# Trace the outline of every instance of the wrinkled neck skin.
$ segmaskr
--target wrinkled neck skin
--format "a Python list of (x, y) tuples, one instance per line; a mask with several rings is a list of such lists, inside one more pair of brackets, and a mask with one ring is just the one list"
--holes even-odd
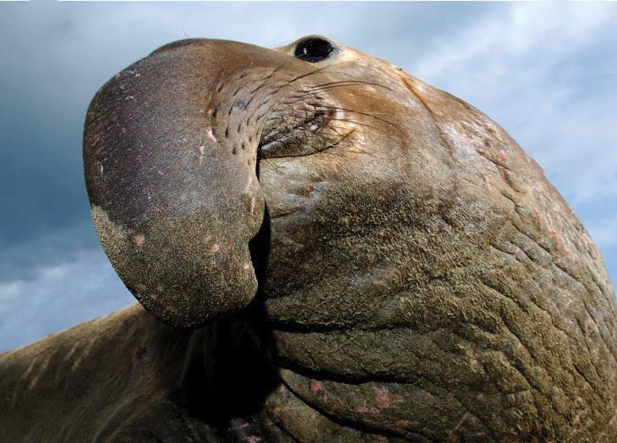
[[(183, 363), (177, 400), (197, 430), (199, 422), (220, 441), (381, 441), (611, 441), (617, 434), (616, 312), (613, 291), (596, 248), (570, 208), (544, 177), (541, 170), (500, 127), (466, 103), (419, 81), (391, 65), (338, 44), (333, 58), (313, 64), (293, 58), (293, 45), (272, 51), (241, 44), (197, 40), (166, 47), (121, 73), (114, 82), (129, 85), (103, 94), (100, 107), (122, 102), (129, 134), (140, 133), (152, 146), (169, 136), (163, 148), (127, 161), (131, 173), (112, 180), (113, 164), (109, 159), (108, 129), (126, 124), (110, 110), (112, 124), (97, 123), (104, 112), (90, 115), (93, 148), (86, 172), (98, 232), (114, 267), (146, 309), (164, 321), (178, 327), (206, 326), (193, 333)], [(182, 96), (182, 108), (166, 115), (171, 117), (128, 127), (143, 109), (166, 110), (177, 82), (192, 83), (192, 72), (209, 73), (200, 82), (208, 88)], [(139, 89), (150, 71), (159, 69), (167, 83), (158, 91)], [(171, 135), (184, 115), (195, 119), (196, 136)], [(131, 201), (113, 198), (129, 187)]]

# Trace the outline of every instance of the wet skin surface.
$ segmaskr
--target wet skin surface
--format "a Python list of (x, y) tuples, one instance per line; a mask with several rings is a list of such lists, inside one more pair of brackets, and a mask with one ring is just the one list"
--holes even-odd
[(194, 39), (167, 45), (118, 74), (99, 91), (88, 111), (84, 141), (85, 174), (97, 232), (116, 271), (144, 307), (134, 306), (0, 357), (4, 402), (0, 411), (16, 441), (180, 441), (420, 442), (613, 441), (617, 436), (617, 312), (614, 295), (599, 253), (580, 222), (540, 169), (500, 127), (470, 105), (407, 74), (395, 66), (322, 37), (309, 36), (275, 51), (235, 42)]

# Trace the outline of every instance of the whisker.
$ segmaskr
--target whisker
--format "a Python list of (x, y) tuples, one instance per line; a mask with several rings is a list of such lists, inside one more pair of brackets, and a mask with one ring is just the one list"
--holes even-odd
[(361, 80), (345, 80), (347, 81), (342, 81), (325, 83), (321, 85), (318, 85), (311, 87), (311, 90), (324, 90), (328, 87), (346, 86), (359, 85), (367, 85), (380, 87), (385, 89), (391, 92), (395, 92), (392, 89), (384, 85), (377, 83)]
[(368, 124), (359, 122), (354, 120), (342, 118), (329, 118), (329, 120), (336, 121), (338, 121), (350, 123), (360, 126), (362, 126), (377, 130), (385, 134), (388, 134), (388, 132), (375, 126)]
[[(318, 92), (330, 90), (343, 87), (354, 86), (373, 86), (394, 92), (391, 88), (378, 83), (361, 80), (354, 80), (355, 77), (349, 74), (335, 71), (333, 69), (342, 65), (353, 62), (351, 61), (345, 61), (339, 63), (319, 68), (297, 76), (270, 91), (266, 96), (270, 97), (267, 101), (268, 105), (263, 110), (263, 104), (255, 108), (248, 117), (249, 122), (259, 112), (262, 117), (270, 113), (276, 105), (273, 99), (270, 103), (270, 99), (288, 91), (299, 80), (321, 73), (328, 71), (334, 74), (350, 78), (350, 79), (329, 82), (308, 87), (308, 90), (302, 91), (300, 95), (293, 96), (295, 100), (284, 102), (288, 106), (302, 100), (308, 96), (315, 96)], [(291, 58), (275, 68), (269, 73), (251, 93), (255, 93), (263, 88), (266, 82), (295, 59)], [(387, 124), (404, 134), (402, 130), (390, 122), (369, 113), (345, 109), (341, 109), (342, 111), (355, 113), (369, 117)], [(373, 126), (348, 120), (338, 119), (349, 122), (379, 130)], [(338, 109), (333, 107), (321, 106), (326, 109)]]
[(350, 86), (354, 86), (358, 84), (364, 84), (380, 86), (394, 93), (394, 91), (382, 85), (377, 84), (368, 82), (355, 82), (347, 81), (345, 82), (335, 82), (327, 87), (319, 87), (322, 89), (317, 89), (316, 87), (311, 90), (305, 91), (301, 94), (292, 96), (294, 100), (283, 102), (286, 104), (292, 104), (304, 99), (304, 98), (308, 96), (312, 96), (317, 97), (318, 92), (339, 87)]
[[(357, 114), (369, 117), (382, 122), (394, 128), (406, 136), (406, 132), (399, 128), (398, 126), (383, 118), (376, 116), (375, 113), (364, 112), (351, 109), (337, 107), (311, 103), (306, 103), (307, 105), (312, 106), (317, 109), (320, 108), (331, 110), (338, 110)], [(303, 98), (297, 98), (296, 100), (284, 102), (286, 104), (293, 104), (301, 100)], [(380, 113), (383, 115), (388, 115), (385, 113)]]
[[(346, 122), (358, 125), (363, 126), (383, 132), (383, 133), (387, 133), (387, 131), (381, 129), (375, 126), (366, 123), (362, 123), (357, 121), (346, 118), (342, 118), (326, 117), (330, 121), (335, 121)], [(294, 113), (292, 114), (286, 114), (290, 117), (297, 119), (302, 119), (307, 116), (304, 114)], [(291, 129), (296, 130), (303, 128), (305, 122), (299, 123)], [(277, 117), (272, 117), (266, 121), (272, 121), (277, 119)], [(334, 130), (334, 126), (330, 128)]]
[(385, 119), (378, 117), (370, 113), (358, 111), (350, 109), (333, 107), (331, 106), (319, 105), (319, 107), (327, 109), (336, 110), (353, 113), (369, 117), (382, 122), (394, 128), (405, 135), (407, 134), (396, 125), (390, 122)]

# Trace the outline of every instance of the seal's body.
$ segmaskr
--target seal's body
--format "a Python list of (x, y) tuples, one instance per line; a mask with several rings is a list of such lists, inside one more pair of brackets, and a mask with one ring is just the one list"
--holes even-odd
[[(84, 144), (86, 179), (97, 231), (115, 269), (146, 310), (170, 326), (159, 323), (137, 306), (3, 356), (3, 392), (10, 392), (1, 412), (28, 440), (48, 435), (100, 441), (612, 441), (617, 438), (617, 330), (614, 294), (598, 252), (575, 215), (539, 169), (500, 127), (470, 105), (414, 78), (394, 66), (316, 35), (275, 50), (226, 41), (188, 40), (165, 46), (117, 75), (98, 92), (88, 112)], [(38, 428), (26, 419), (29, 401), (39, 405)], [(55, 415), (42, 416), (55, 403), (62, 405)]]

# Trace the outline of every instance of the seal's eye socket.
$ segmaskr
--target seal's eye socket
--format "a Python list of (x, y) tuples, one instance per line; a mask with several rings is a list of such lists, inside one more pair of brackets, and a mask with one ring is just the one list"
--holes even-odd
[(316, 37), (311, 37), (300, 42), (297, 46), (294, 53), (295, 57), (308, 62), (319, 62), (329, 57), (334, 50), (334, 48), (330, 42), (322, 38)]

